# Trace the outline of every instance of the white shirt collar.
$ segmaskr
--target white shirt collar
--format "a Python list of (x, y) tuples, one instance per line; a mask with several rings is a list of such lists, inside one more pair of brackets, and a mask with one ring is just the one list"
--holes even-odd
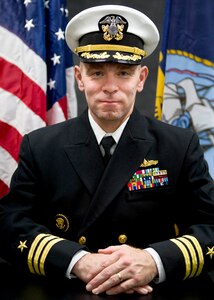
[(93, 130), (97, 140), (97, 141), (99, 145), (101, 141), (104, 136), (107, 136), (111, 135), (114, 139), (117, 145), (124, 129), (129, 119), (128, 117), (120, 126), (117, 130), (111, 133), (106, 133), (95, 121), (91, 115), (90, 110), (88, 110), (88, 115), (90, 124)]

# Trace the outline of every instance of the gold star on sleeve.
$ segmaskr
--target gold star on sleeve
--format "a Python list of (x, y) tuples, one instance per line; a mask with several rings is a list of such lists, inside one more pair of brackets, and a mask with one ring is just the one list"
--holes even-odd
[(18, 247), (17, 248), (21, 250), (22, 253), (24, 249), (24, 248), (28, 248), (26, 244), (27, 240), (23, 241), (25, 242), (20, 241), (20, 243)]
[(211, 248), (207, 247), (208, 249), (208, 253), (207, 251), (206, 255), (210, 255), (211, 260), (212, 258), (212, 257), (214, 254), (214, 246)]

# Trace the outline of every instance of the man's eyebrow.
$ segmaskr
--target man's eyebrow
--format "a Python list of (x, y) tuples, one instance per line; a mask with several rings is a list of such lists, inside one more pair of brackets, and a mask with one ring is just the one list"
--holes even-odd
[(96, 63), (88, 65), (86, 65), (87, 70), (94, 69), (102, 69), (102, 66), (100, 64)]

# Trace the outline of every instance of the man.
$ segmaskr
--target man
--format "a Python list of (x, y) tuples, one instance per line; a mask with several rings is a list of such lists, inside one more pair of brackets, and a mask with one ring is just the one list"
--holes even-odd
[[(189, 130), (175, 127), (141, 115), (135, 108), (135, 95), (142, 90), (148, 74), (148, 68), (142, 64), (143, 58), (151, 54), (156, 47), (159, 40), (159, 34), (153, 22), (140, 12), (128, 7), (113, 5), (106, 5), (91, 8), (81, 12), (70, 21), (66, 30), (66, 39), (70, 49), (80, 57), (80, 65), (75, 67), (75, 74), (79, 89), (85, 93), (88, 110), (78, 117), (62, 123), (37, 130), (23, 137), (21, 148), (19, 165), (12, 178), (10, 193), (0, 201), (0, 237), (3, 257), (17, 265), (35, 274), (46, 276), (56, 276), (77, 277), (86, 283), (86, 289), (96, 294), (104, 292), (108, 294), (135, 293), (145, 294), (151, 292), (153, 282), (180, 281), (201, 276), (214, 267), (214, 186), (196, 134)], [(114, 137), (107, 140), (107, 147), (103, 142), (103, 137)]]

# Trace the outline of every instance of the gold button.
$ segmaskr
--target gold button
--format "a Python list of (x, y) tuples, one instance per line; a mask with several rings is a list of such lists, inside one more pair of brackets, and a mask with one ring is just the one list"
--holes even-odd
[(79, 244), (84, 245), (86, 242), (86, 237), (85, 236), (81, 236), (79, 239)]
[(125, 234), (121, 234), (118, 238), (118, 241), (122, 244), (126, 243), (127, 240), (127, 236)]

